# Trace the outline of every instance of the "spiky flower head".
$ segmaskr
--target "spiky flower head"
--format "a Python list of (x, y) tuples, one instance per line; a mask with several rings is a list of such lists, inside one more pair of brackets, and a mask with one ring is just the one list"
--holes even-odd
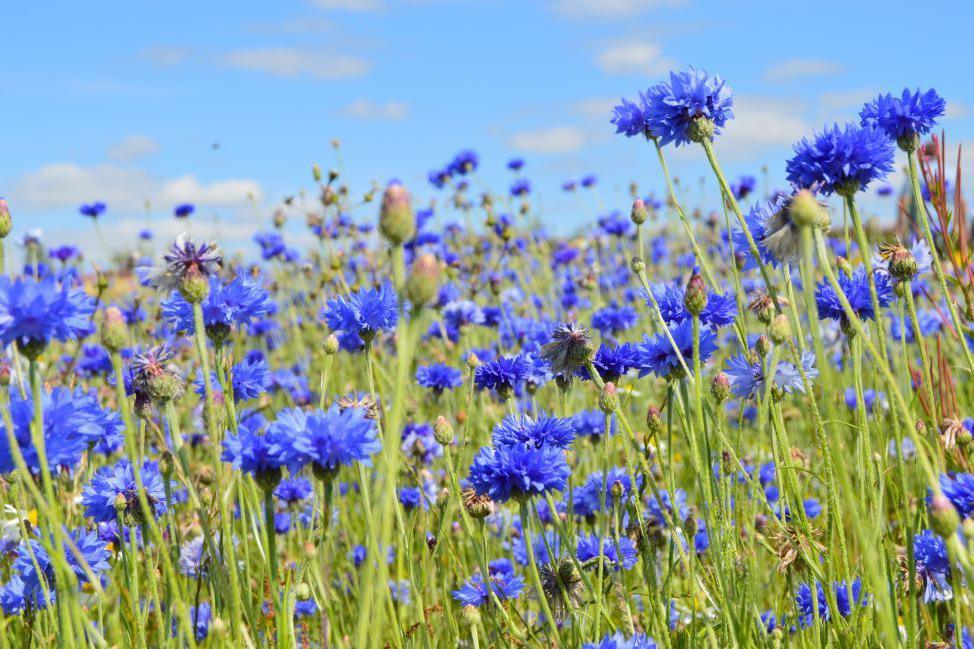
[(170, 362), (176, 357), (174, 353), (170, 348), (159, 345), (151, 348), (145, 352), (134, 356), (131, 362), (132, 377), (131, 386), (136, 395), (143, 394), (158, 402), (165, 402), (175, 400), (182, 396), (185, 388), (185, 383), (176, 365)]
[(814, 188), (826, 195), (837, 193), (846, 197), (865, 189), (871, 182), (884, 178), (893, 170), (894, 154), (893, 146), (884, 133), (872, 125), (862, 126), (849, 123), (842, 126), (834, 124), (809, 138), (804, 138), (794, 145), (794, 155), (786, 164), (787, 180), (800, 190)]
[(928, 133), (937, 123), (937, 119), (945, 114), (946, 101), (933, 88), (921, 93), (918, 87), (915, 91), (905, 88), (899, 98), (889, 93), (880, 95), (875, 99), (866, 103), (860, 112), (862, 126), (875, 126), (882, 130), (888, 138), (896, 142), (905, 151), (913, 151), (918, 144), (920, 135)]
[(670, 73), (669, 81), (654, 86), (647, 91), (644, 100), (645, 121), (648, 128), (659, 139), (661, 146), (673, 142), (676, 146), (712, 139), (732, 117), (733, 93), (721, 77), (692, 67), (685, 71)]
[(47, 275), (37, 281), (26, 276), (12, 280), (4, 274), (0, 279), (0, 341), (5, 345), (16, 343), (21, 352), (35, 359), (51, 340), (67, 341), (80, 338), (91, 332), (91, 320), (94, 310), (94, 300), (80, 289), (70, 287), (66, 282), (59, 285), (54, 275)]
[(564, 375), (571, 375), (575, 370), (584, 366), (591, 361), (595, 352), (595, 347), (586, 329), (575, 321), (557, 324), (552, 334), (552, 341), (542, 346), (541, 357), (549, 363), (552, 373)]
[(179, 236), (164, 255), (161, 264), (151, 269), (146, 276), (146, 280), (149, 285), (166, 292), (179, 290), (188, 302), (195, 303), (202, 301), (209, 287), (209, 278), (217, 275), (223, 262), (219, 249), (215, 243), (195, 242), (185, 233)]

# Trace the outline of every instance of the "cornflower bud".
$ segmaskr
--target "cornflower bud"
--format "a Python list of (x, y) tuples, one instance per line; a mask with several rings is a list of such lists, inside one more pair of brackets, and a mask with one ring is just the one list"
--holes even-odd
[(943, 538), (948, 538), (956, 533), (960, 522), (960, 518), (958, 513), (948, 498), (942, 494), (937, 494), (932, 497), (930, 505), (933, 531)]
[(686, 287), (684, 299), (685, 306), (689, 312), (693, 315), (699, 316), (706, 307), (708, 298), (706, 287), (697, 267), (694, 268)]
[(827, 211), (810, 190), (804, 189), (797, 193), (790, 199), (789, 212), (792, 221), (799, 225), (825, 229), (829, 226), (830, 219)]
[(408, 299), (416, 307), (423, 306), (433, 301), (437, 295), (439, 282), (440, 270), (439, 263), (433, 255), (428, 253), (420, 256), (416, 259), (406, 281), (405, 292)]
[(398, 246), (411, 239), (415, 236), (416, 224), (408, 193), (404, 186), (398, 183), (388, 185), (384, 193), (380, 210), (379, 229), (381, 233), (391, 245)]
[(8, 236), (12, 229), (12, 219), (6, 199), (0, 198), (0, 239), (5, 238)]
[(769, 327), (769, 333), (772, 342), (779, 345), (790, 339), (791, 335), (791, 328), (789, 319), (783, 314), (778, 314), (772, 321)]
[(647, 426), (652, 436), (657, 437), (663, 432), (663, 422), (660, 409), (654, 405), (650, 405), (647, 410), (646, 420)]
[(630, 216), (632, 222), (637, 225), (640, 225), (646, 221), (648, 217), (648, 213), (643, 199), (637, 198), (633, 203)]
[(606, 414), (610, 414), (614, 412), (619, 408), (620, 402), (616, 386), (611, 382), (606, 382), (603, 387), (600, 395), (599, 404), (600, 409)]
[(330, 356), (336, 354), (339, 350), (339, 342), (337, 336), (334, 334), (329, 334), (325, 339), (323, 344), (323, 348), (325, 353)]
[(722, 403), (728, 399), (730, 395), (730, 383), (727, 375), (722, 372), (716, 375), (712, 380), (711, 387), (711, 392), (713, 397), (719, 404)]
[(455, 435), (452, 425), (442, 415), (437, 417), (433, 425), (434, 437), (436, 441), (443, 445), (449, 445), (454, 441)]
[(112, 306), (105, 309), (101, 330), (101, 341), (103, 345), (108, 351), (113, 353), (118, 351), (125, 347), (128, 341), (128, 335), (127, 328), (124, 316), (117, 307)]

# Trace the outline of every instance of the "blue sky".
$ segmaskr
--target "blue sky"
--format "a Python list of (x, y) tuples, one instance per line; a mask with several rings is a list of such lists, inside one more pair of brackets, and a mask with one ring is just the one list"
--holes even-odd
[[(91, 225), (76, 212), (80, 201), (104, 200), (110, 207), (102, 223), (112, 245), (150, 222), (163, 238), (181, 229), (169, 216), (176, 202), (196, 202), (195, 231), (241, 241), (265, 222), (282, 197), (311, 189), (310, 165), (339, 166), (329, 141), (342, 141), (340, 166), (354, 193), (399, 176), (423, 202), (434, 193), (425, 180), (427, 170), (445, 164), (459, 149), (472, 148), (481, 155), (480, 181), (500, 191), (511, 181), (504, 162), (514, 155), (524, 157), (542, 216), (555, 229), (564, 231), (594, 219), (599, 210), (626, 208), (629, 181), (659, 193), (661, 178), (649, 145), (612, 136), (608, 110), (620, 95), (630, 96), (659, 80), (669, 68), (694, 65), (722, 74), (735, 91), (735, 119), (715, 146), (730, 175), (759, 172), (766, 163), (773, 183), (779, 183), (791, 143), (827, 122), (854, 118), (862, 101), (881, 91), (900, 91), (905, 85), (937, 88), (948, 100), (948, 142), (974, 142), (974, 89), (961, 55), (974, 15), (972, 7), (957, 2), (827, 2), (811, 3), (651, 0), (306, 0), (169, 2), (9, 3), (2, 12), (3, 154), (0, 158), (0, 193), (9, 199), (17, 231), (40, 226), (50, 244), (92, 239)], [(707, 170), (699, 150), (672, 152), (673, 169), (694, 189)], [(560, 194), (561, 181), (591, 172), (601, 178), (597, 195), (583, 204)], [(701, 195), (687, 196), (691, 204), (717, 198), (710, 178)], [(356, 216), (372, 219), (371, 208)]]

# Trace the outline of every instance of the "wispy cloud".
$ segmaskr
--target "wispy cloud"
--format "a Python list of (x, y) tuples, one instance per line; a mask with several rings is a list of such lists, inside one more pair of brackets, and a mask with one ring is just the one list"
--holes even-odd
[(149, 61), (157, 66), (166, 68), (175, 66), (185, 61), (191, 56), (192, 52), (190, 48), (186, 47), (170, 45), (156, 45), (145, 48), (140, 52), (141, 57)]
[(385, 5), (381, 0), (311, 0), (312, 4), (322, 9), (331, 10), (339, 10), (355, 12), (369, 12), (382, 10)]
[(585, 145), (585, 135), (581, 128), (570, 126), (560, 126), (545, 129), (520, 131), (513, 134), (509, 139), (509, 145), (517, 150), (530, 153), (545, 154), (571, 153), (577, 151)]
[(608, 19), (628, 17), (636, 15), (658, 7), (671, 7), (683, 5), (685, 0), (555, 0), (551, 5), (555, 12), (561, 15), (573, 18), (599, 18)]
[(371, 68), (371, 62), (352, 56), (340, 54), (283, 47), (232, 51), (219, 57), (220, 64), (229, 68), (257, 71), (280, 77), (290, 77), (309, 76), (316, 79), (332, 80), (364, 76)]
[(353, 101), (341, 108), (337, 113), (341, 116), (353, 119), (375, 121), (398, 121), (404, 119), (408, 113), (408, 105), (401, 101), (391, 101), (384, 103), (377, 103), (368, 99), (362, 98)]
[(133, 135), (125, 138), (110, 147), (107, 152), (107, 157), (112, 160), (118, 162), (131, 162), (151, 155), (157, 152), (160, 148), (159, 144), (153, 139), (144, 135)]
[(9, 195), (19, 206), (29, 210), (40, 210), (75, 206), (83, 202), (98, 200), (106, 202), (110, 209), (125, 213), (141, 210), (147, 201), (152, 204), (165, 207), (184, 202), (213, 206), (239, 206), (252, 200), (261, 201), (263, 194), (261, 186), (255, 180), (231, 178), (205, 183), (191, 174), (167, 179), (159, 179), (141, 169), (111, 164), (84, 166), (69, 162), (60, 162), (46, 165), (24, 174), (14, 182)]
[(802, 106), (795, 102), (777, 100), (769, 97), (737, 96), (734, 107), (735, 119), (729, 122), (715, 141), (715, 148), (719, 157), (723, 160), (732, 161), (751, 161), (759, 159), (770, 150), (785, 149), (811, 131), (812, 126), (803, 116)]
[(822, 59), (789, 59), (769, 66), (765, 71), (763, 76), (765, 81), (777, 83), (789, 81), (799, 78), (813, 76), (828, 76), (842, 73), (842, 66), (834, 61)]
[(672, 68), (673, 62), (663, 56), (661, 48), (657, 45), (649, 43), (632, 42), (612, 45), (604, 49), (598, 54), (597, 61), (602, 70), (611, 74), (642, 74), (653, 75), (662, 73)]

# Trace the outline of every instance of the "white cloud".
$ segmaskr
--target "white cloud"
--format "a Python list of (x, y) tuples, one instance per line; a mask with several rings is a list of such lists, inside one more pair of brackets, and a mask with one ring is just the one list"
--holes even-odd
[(663, 73), (673, 66), (673, 62), (662, 56), (661, 48), (656, 44), (634, 42), (611, 45), (599, 53), (597, 60), (603, 71), (612, 74), (625, 74), (634, 73), (652, 75)]
[(792, 102), (785, 102), (768, 98), (735, 97), (734, 113), (736, 118), (729, 122), (715, 141), (715, 148), (720, 159), (734, 159), (741, 160), (754, 159), (770, 149), (780, 148), (789, 146), (811, 131), (811, 126), (802, 115), (801, 107)]
[(157, 152), (160, 147), (158, 143), (150, 137), (143, 135), (133, 135), (125, 138), (110, 147), (107, 152), (107, 157), (113, 161), (122, 162), (131, 162), (151, 155)]
[(769, 66), (764, 73), (764, 80), (771, 82), (787, 82), (801, 77), (834, 75), (841, 72), (842, 68), (837, 62), (821, 59), (790, 59)]
[(356, 12), (367, 12), (378, 11), (384, 8), (384, 3), (379, 0), (311, 0), (314, 5), (320, 8), (328, 10), (340, 10)]
[(159, 67), (172, 67), (181, 63), (188, 59), (191, 54), (191, 50), (185, 47), (166, 45), (157, 45), (146, 48), (142, 52), (142, 56)]
[(555, 11), (562, 15), (574, 18), (586, 18), (590, 17), (603, 18), (618, 18), (632, 16), (657, 7), (672, 7), (684, 4), (684, 0), (557, 0), (551, 4)]
[(398, 121), (404, 119), (408, 113), (408, 105), (401, 101), (391, 101), (384, 103), (378, 103), (362, 98), (351, 102), (340, 109), (337, 114), (348, 118), (373, 121)]
[(306, 75), (318, 79), (326, 79), (330, 80), (357, 77), (367, 74), (371, 67), (371, 62), (353, 56), (281, 47), (233, 51), (223, 55), (219, 61), (226, 67), (264, 72), (278, 77), (293, 77)]
[(531, 131), (521, 131), (514, 134), (509, 138), (509, 145), (521, 151), (542, 154), (554, 154), (574, 152), (582, 148), (585, 143), (585, 135), (581, 129), (571, 126), (563, 126)]
[(612, 111), (612, 108), (619, 103), (618, 99), (607, 98), (605, 99), (594, 98), (576, 102), (570, 106), (571, 112), (586, 118), (601, 120), (606, 120)]
[(57, 208), (74, 207), (83, 202), (98, 200), (106, 202), (110, 210), (124, 213), (143, 210), (146, 201), (161, 207), (184, 202), (213, 206), (233, 206), (245, 204), (252, 198), (260, 202), (263, 194), (260, 184), (250, 179), (228, 179), (204, 184), (194, 176), (188, 175), (170, 179), (157, 179), (144, 170), (108, 164), (86, 167), (73, 163), (63, 162), (49, 164), (27, 173), (16, 180), (9, 194), (22, 208), (39, 210)]

